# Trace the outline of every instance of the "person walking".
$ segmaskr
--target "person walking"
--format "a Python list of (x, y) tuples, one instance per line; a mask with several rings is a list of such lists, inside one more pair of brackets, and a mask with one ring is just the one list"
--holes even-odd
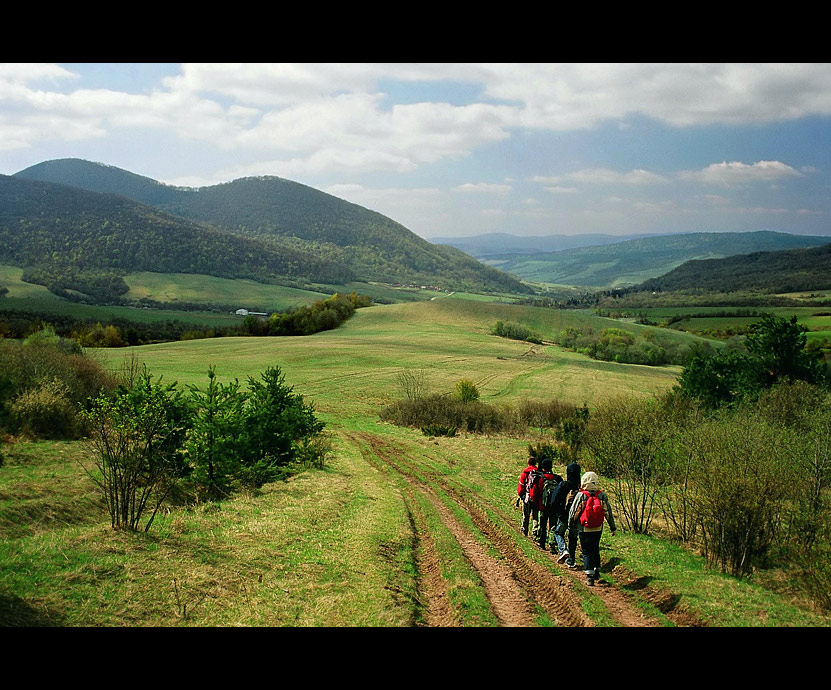
[(553, 462), (550, 458), (546, 458), (541, 461), (540, 467), (543, 473), (540, 495), (539, 508), (539, 526), (537, 535), (540, 548), (544, 550), (547, 548), (547, 537), (549, 529), (553, 532), (555, 525), (555, 515), (549, 502), (549, 496), (553, 497), (556, 488), (563, 480), (560, 475), (553, 473)]
[(518, 500), (523, 500), (523, 513), (522, 530), (524, 535), (527, 536), (529, 529), (529, 523), (532, 523), (534, 533), (536, 533), (538, 526), (538, 505), (534, 503), (534, 498), (532, 489), (543, 474), (537, 469), (538, 461), (536, 457), (529, 456), (527, 466), (520, 475), (517, 490)]
[(598, 476), (593, 472), (586, 472), (582, 478), (580, 491), (575, 498), (569, 513), (570, 524), (579, 523), (579, 537), (587, 586), (593, 586), (600, 575), (600, 551), (599, 547), (602, 534), (604, 519), (608, 522), (612, 536), (616, 535), (616, 529), (610, 503), (605, 493), (600, 490)]
[[(581, 467), (577, 462), (573, 462), (566, 466), (566, 480), (559, 485), (553, 498), (553, 510), (556, 520), (554, 530), (555, 545), (551, 549), (557, 548), (559, 555), (558, 562), (566, 564), (570, 568), (576, 567), (575, 562), (579, 528), (575, 525), (570, 528), (569, 523), (569, 511), (575, 497), (580, 488)], [(564, 538), (568, 530), (568, 541)]]

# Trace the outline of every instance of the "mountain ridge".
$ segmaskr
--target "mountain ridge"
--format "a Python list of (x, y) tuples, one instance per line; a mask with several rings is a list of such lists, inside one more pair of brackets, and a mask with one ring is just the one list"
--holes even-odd
[[(432, 244), (390, 218), (302, 184), (271, 176), (242, 178), (221, 184), (196, 188), (173, 187), (113, 166), (76, 159), (58, 159), (37, 164), (15, 174), (19, 180), (51, 182), (94, 192), (121, 196), (183, 219), (207, 225), (232, 235), (256, 239), (287, 251), (306, 252), (345, 268), (360, 280), (390, 283), (427, 283), (457, 289), (527, 293), (530, 289), (513, 276), (485, 265), (456, 248)], [(315, 282), (330, 282), (317, 275)]]

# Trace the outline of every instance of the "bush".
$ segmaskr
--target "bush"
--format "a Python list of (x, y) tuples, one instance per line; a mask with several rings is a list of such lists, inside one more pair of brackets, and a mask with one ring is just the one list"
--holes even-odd
[(462, 379), (456, 383), (455, 390), (455, 394), (458, 399), (463, 402), (473, 402), (479, 400), (480, 394), (474, 383), (469, 379)]
[(415, 400), (402, 400), (394, 403), (381, 412), (381, 419), (402, 426), (406, 426), (420, 429), (433, 426), (451, 427), (473, 433), (496, 433), (514, 430), (517, 426), (516, 415), (508, 408), (497, 408), (478, 401), (465, 402), (455, 396), (434, 394)]
[(78, 434), (77, 410), (69, 396), (69, 390), (65, 383), (57, 379), (42, 380), (36, 387), (22, 391), (9, 405), (10, 412), (18, 427), (23, 433), (36, 438), (56, 439), (61, 438), (76, 438)]
[(615, 495), (626, 523), (636, 533), (648, 533), (655, 512), (658, 495), (667, 478), (667, 461), (664, 446), (667, 436), (667, 428), (656, 411), (657, 405), (652, 401), (612, 398), (598, 404), (586, 426), (582, 444), (587, 452), (587, 465), (613, 482)]
[(110, 515), (113, 528), (138, 530), (142, 519), (149, 514), (143, 530), (148, 531), (160, 506), (176, 482), (190, 471), (184, 453), (184, 441), (190, 421), (190, 408), (175, 384), (164, 385), (145, 371), (139, 377), (134, 388), (121, 387), (114, 396), (102, 395), (95, 399), (84, 416), (90, 427), (90, 444), (94, 452), (97, 471), (89, 474), (101, 489)]
[(517, 410), (517, 415), (520, 422), (530, 427), (545, 428), (557, 428), (563, 420), (573, 416), (576, 408), (573, 404), (554, 399), (550, 400), (534, 400), (522, 399), (519, 404)]
[[(95, 359), (81, 353), (77, 343), (51, 336), (48, 330), (43, 330), (28, 339), (25, 345), (10, 341), (0, 341), (0, 427), (10, 431), (23, 431), (28, 434), (54, 438), (74, 438), (82, 429), (76, 417), (79, 408), (102, 391), (112, 391), (115, 387), (115, 380)], [(47, 418), (54, 414), (55, 424), (50, 424)]]

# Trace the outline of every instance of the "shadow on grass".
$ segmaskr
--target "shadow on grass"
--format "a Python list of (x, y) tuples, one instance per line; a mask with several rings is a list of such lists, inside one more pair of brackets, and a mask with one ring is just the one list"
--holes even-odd
[(62, 621), (56, 616), (52, 616), (41, 610), (34, 608), (18, 597), (0, 594), (0, 627), (62, 627)]

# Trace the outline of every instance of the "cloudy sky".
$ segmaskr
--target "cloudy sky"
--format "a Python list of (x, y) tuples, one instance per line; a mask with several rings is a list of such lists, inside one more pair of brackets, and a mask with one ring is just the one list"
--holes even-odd
[(831, 66), (824, 64), (543, 64), (539, 63), (171, 64), (0, 64), (0, 174), (8, 175), (45, 160), (73, 157), (109, 164), (170, 184), (199, 187), (247, 176), (274, 175), (306, 184), (390, 216), (425, 238), (504, 232), (520, 235), (770, 230), (831, 236)]

